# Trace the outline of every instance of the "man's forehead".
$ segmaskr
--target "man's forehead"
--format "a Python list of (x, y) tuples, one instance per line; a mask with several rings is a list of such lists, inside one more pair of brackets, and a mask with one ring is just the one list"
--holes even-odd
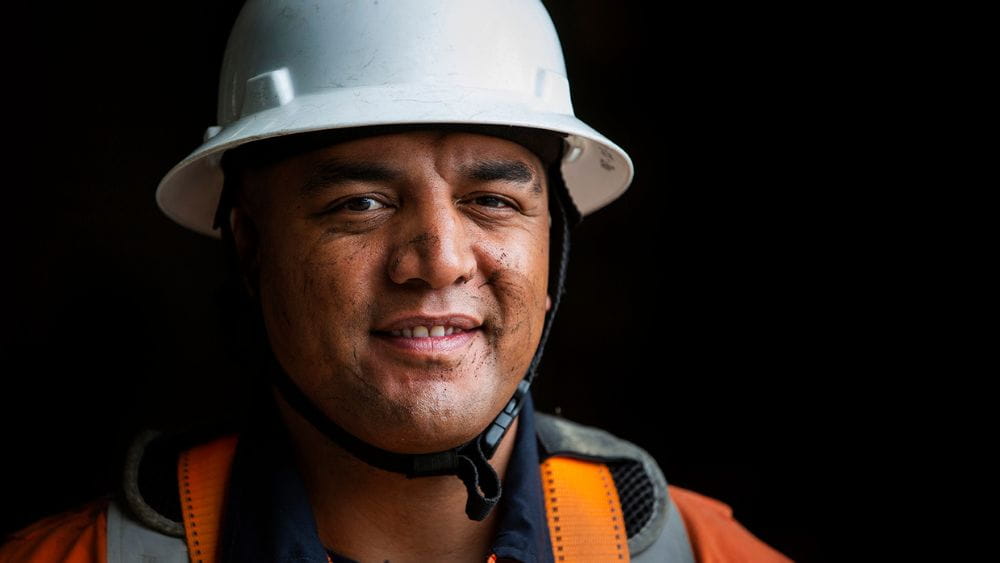
[[(538, 157), (541, 163), (543, 175), (553, 161), (562, 155), (564, 135), (544, 130), (518, 127), (462, 124), (405, 124), (401, 125), (359, 127), (353, 128), (302, 133), (257, 141), (228, 151), (224, 158), (237, 168), (267, 166), (297, 156), (318, 151), (346, 154), (353, 148), (372, 153), (377, 153), (394, 139), (407, 139), (440, 144), (453, 133), (474, 133), (477, 137), (465, 135), (464, 140), (479, 139), (478, 148), (503, 146), (504, 143), (489, 143), (489, 138), (513, 142)], [(470, 146), (470, 151), (474, 153), (476, 147)], [(406, 137), (399, 133), (412, 133)]]
[(452, 131), (436, 129), (420, 130), (378, 134), (340, 142), (319, 148), (315, 155), (322, 157), (339, 157), (344, 159), (387, 160), (403, 161), (414, 160), (406, 157), (448, 158), (453, 166), (460, 167), (471, 161), (486, 158), (521, 160), (536, 168), (541, 157), (525, 146), (508, 139), (476, 131)]

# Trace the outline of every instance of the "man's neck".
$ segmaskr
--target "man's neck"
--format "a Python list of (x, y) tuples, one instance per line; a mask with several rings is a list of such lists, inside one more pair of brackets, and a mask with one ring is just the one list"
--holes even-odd
[[(328, 439), (287, 405), (283, 400), (278, 400), (279, 411), (292, 439), (297, 465), (304, 481), (320, 539), (327, 549), (359, 561), (400, 561), (483, 562), (488, 554), (498, 526), (498, 511), (494, 509), (482, 522), (470, 520), (465, 512), (467, 493), (464, 483), (455, 476), (422, 477), (410, 479), (403, 475), (375, 468), (354, 457)], [(511, 455), (518, 424), (516, 419), (490, 462), (500, 477), (504, 476)]]

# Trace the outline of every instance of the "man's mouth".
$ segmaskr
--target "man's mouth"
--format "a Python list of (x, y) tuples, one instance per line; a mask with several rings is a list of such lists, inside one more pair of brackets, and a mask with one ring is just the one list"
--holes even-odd
[(389, 331), (389, 335), (400, 336), (407, 338), (425, 338), (429, 337), (434, 338), (452, 335), (457, 332), (463, 332), (463, 328), (451, 326), (437, 325), (430, 326), (418, 325), (411, 328), (405, 328), (398, 330)]
[(431, 353), (435, 354), (458, 350), (463, 348), (472, 342), (477, 333), (482, 331), (483, 325), (479, 319), (468, 315), (458, 314), (432, 315), (410, 314), (382, 324), (373, 333), (379, 339), (402, 351), (421, 354)]
[(459, 313), (452, 313), (433, 315), (414, 313), (400, 315), (395, 319), (381, 323), (373, 332), (379, 334), (408, 338), (441, 338), (466, 331), (476, 330), (482, 326), (482, 321), (476, 317)]

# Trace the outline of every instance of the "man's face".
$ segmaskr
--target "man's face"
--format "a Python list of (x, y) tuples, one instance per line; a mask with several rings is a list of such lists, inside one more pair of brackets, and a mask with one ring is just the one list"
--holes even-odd
[(495, 137), (463, 132), (416, 131), (358, 139), (302, 154), (245, 174), (243, 203), (235, 210), (233, 226), (239, 248), (257, 281), (262, 310), (274, 354), (287, 373), (330, 418), (358, 437), (393, 452), (421, 453), (455, 447), (481, 432), (504, 406), (528, 368), (539, 342), (549, 303), (547, 293), (550, 220), (545, 173), (537, 156), (519, 144)]

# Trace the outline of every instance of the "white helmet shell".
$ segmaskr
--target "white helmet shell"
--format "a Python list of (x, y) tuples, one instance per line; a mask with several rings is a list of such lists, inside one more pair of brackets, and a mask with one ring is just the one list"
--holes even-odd
[(224, 151), (254, 141), (291, 134), (372, 125), (436, 123), (507, 125), (545, 129), (566, 134), (561, 168), (567, 189), (582, 216), (609, 204), (627, 189), (635, 172), (629, 154), (574, 115), (560, 42), (549, 14), (539, 0), (444, 0), (354, 1), (248, 0), (238, 17), (229, 38), (221, 69), (217, 126), (207, 128), (205, 142), (164, 176), (155, 192), (159, 207), (174, 221), (200, 233), (218, 238), (221, 233), (212, 227), (223, 183), (220, 159)]

